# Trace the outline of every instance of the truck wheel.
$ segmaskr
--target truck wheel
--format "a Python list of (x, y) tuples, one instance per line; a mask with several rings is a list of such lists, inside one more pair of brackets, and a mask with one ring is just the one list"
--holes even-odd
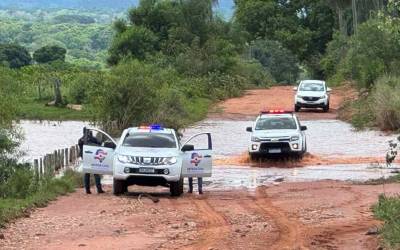
[(177, 182), (171, 182), (170, 185), (170, 190), (171, 196), (176, 197), (180, 196), (183, 192), (183, 186), (184, 182), (183, 179), (181, 179)]
[(254, 153), (249, 153), (250, 160), (254, 162), (259, 160), (259, 158), (260, 158), (258, 154)]
[(295, 106), (294, 108), (295, 112), (299, 112), (300, 110), (300, 106), (296, 105)]
[(330, 108), (329, 106), (329, 102), (327, 105), (323, 107), (323, 111), (326, 112), (328, 112)]
[(113, 179), (113, 194), (115, 195), (119, 195), (125, 193), (127, 190), (127, 186), (125, 181), (123, 180)]

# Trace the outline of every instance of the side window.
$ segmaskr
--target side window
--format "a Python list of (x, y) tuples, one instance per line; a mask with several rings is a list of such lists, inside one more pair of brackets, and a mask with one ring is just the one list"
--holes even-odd
[(211, 138), (210, 134), (204, 133), (206, 134), (201, 134), (194, 137), (187, 142), (186, 145), (192, 145), (194, 150), (208, 150), (212, 149)]
[(112, 140), (109, 137), (102, 133), (98, 131), (94, 130), (88, 130), (86, 137), (85, 144), (85, 145), (92, 146), (98, 146), (110, 148), (115, 148), (116, 146)]

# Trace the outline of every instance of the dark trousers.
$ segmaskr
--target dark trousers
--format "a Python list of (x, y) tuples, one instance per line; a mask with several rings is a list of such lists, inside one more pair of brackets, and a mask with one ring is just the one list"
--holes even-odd
[[(86, 191), (90, 191), (90, 175), (89, 173), (85, 173), (84, 176), (84, 186), (86, 190)], [(102, 189), (101, 183), (101, 179), (100, 175), (96, 174), (94, 174), (95, 182), (97, 190), (97, 191), (101, 191)]]
[[(198, 182), (198, 189), (199, 193), (203, 193), (202, 192), (203, 179), (200, 177), (197, 178)], [(189, 178), (189, 192), (193, 192), (193, 178)]]

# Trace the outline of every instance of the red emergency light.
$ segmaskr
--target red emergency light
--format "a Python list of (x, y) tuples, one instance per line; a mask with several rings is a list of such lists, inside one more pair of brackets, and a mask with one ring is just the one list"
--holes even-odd
[(294, 111), (289, 111), (281, 109), (270, 109), (268, 110), (263, 110), (259, 113), (264, 114), (292, 114), (293, 112)]

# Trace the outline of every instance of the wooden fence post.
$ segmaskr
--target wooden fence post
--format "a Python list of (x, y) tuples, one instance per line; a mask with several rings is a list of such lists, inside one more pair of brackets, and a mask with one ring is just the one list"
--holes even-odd
[(34, 159), (34, 171), (36, 180), (39, 180), (39, 163), (38, 159)]

